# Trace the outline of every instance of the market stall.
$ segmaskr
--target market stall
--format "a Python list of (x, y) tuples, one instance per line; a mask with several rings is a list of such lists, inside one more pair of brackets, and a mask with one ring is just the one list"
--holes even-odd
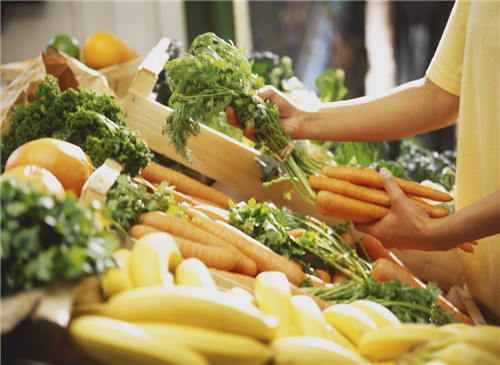
[[(8, 361), (84, 364), (152, 363), (217, 364), (389, 363), (414, 364), (435, 361), (452, 364), (467, 359), (476, 363), (498, 363), (500, 327), (487, 323), (465, 288), (457, 281), (443, 290), (441, 277), (422, 278), (407, 262), (374, 237), (354, 229), (353, 222), (371, 222), (387, 215), (391, 202), (380, 183), (378, 172), (355, 161), (374, 151), (366, 145), (336, 145), (334, 157), (313, 141), (296, 145), (285, 135), (275, 106), (251, 95), (266, 82), (252, 67), (265, 58), (251, 60), (242, 50), (208, 32), (197, 37), (186, 55), (179, 54), (175, 41), (164, 37), (145, 55), (97, 70), (55, 49), (12, 71), (2, 101), (2, 358)], [(406, 177), (398, 178), (399, 186), (433, 217), (448, 216), (454, 197), (444, 185), (448, 176), (440, 176), (443, 180), (425, 184)], [(342, 71), (328, 73), (331, 100), (343, 98)], [(169, 86), (175, 84), (170, 103), (159, 99), (164, 69)], [(291, 90), (297, 97), (312, 98), (310, 91), (291, 74), (287, 79), (297, 83)], [(269, 57), (272, 67), (286, 67), (286, 61)], [(476, 243), (467, 241), (459, 249), (473, 252)]]

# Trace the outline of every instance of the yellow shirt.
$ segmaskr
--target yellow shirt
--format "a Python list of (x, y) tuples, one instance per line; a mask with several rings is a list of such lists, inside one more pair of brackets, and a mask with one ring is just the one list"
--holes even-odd
[[(460, 209), (500, 189), (500, 127), (500, 1), (496, 0), (484, 1), (480, 0), (468, 1), (458, 0), (454, 5), (442, 38), (435, 55), (427, 71), (427, 77), (437, 85), (450, 93), (460, 96), (457, 144), (456, 208)], [(485, 314), (500, 322), (500, 235), (496, 235), (480, 241), (473, 254), (458, 252), (468, 290)]]

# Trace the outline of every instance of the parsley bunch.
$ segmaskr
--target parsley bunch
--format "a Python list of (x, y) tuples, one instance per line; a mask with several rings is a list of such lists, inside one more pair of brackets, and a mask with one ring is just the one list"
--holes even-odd
[(168, 104), (174, 109), (169, 115), (164, 130), (169, 136), (178, 153), (189, 159), (186, 147), (188, 137), (199, 134), (200, 127), (198, 123), (210, 120), (226, 110), (229, 105), (234, 108), (236, 118), (244, 130), (251, 131), (256, 141), (278, 156), (287, 174), (297, 190), (306, 201), (314, 205), (315, 193), (308, 184), (307, 176), (319, 172), (321, 164), (310, 157), (307, 153), (294, 149), (289, 137), (285, 133), (276, 104), (261, 99), (254, 93), (264, 85), (263, 78), (253, 73), (251, 63), (246, 57), (243, 51), (236, 48), (232, 42), (226, 42), (212, 33), (204, 33), (195, 39), (184, 57), (168, 61), (165, 66), (165, 76), (172, 93)]
[(2, 167), (3, 172), (6, 159), (17, 147), (29, 141), (44, 137), (51, 137), (67, 141), (80, 146), (88, 155), (96, 167), (100, 166), (109, 156), (125, 166), (123, 171), (136, 175), (141, 168), (147, 166), (152, 158), (152, 153), (137, 131), (131, 130), (123, 120), (123, 109), (116, 99), (111, 95), (83, 89), (75, 90), (71, 88), (61, 92), (56, 78), (50, 74), (45, 77), (45, 81), (39, 84), (33, 95), (37, 98), (33, 103), (16, 106), (10, 120), (8, 133), (2, 136), (1, 145)]
[(92, 274), (101, 275), (110, 267), (117, 267), (112, 255), (119, 243), (116, 237), (104, 230), (98, 215), (104, 213), (91, 207), (85, 207), (79, 204), (74, 195), (70, 195), (64, 200), (60, 200), (50, 195), (41, 193), (35, 184), (20, 181), (16, 178), (2, 179), (1, 186), (1, 296), (15, 293), (48, 284), (56, 279), (78, 280)]
[(453, 313), (447, 312), (435, 303), (442, 292), (436, 282), (428, 282), (426, 288), (416, 288), (395, 279), (389, 282), (379, 282), (369, 275), (366, 279), (360, 282), (352, 280), (349, 280), (344, 283), (328, 288), (325, 287), (319, 288), (308, 287), (303, 289), (333, 304), (347, 302), (351, 302), (358, 299), (365, 299), (377, 302), (383, 305), (389, 309), (398, 317), (401, 322), (415, 323), (431, 323), (439, 325), (457, 322)]

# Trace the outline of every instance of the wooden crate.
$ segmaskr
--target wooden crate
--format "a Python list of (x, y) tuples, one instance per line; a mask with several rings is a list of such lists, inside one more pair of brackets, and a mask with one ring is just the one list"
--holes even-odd
[[(248, 197), (254, 197), (259, 201), (272, 200), (277, 206), (286, 206), (298, 213), (313, 215), (327, 222), (335, 222), (331, 218), (318, 215), (311, 204), (306, 202), (294, 189), (290, 182), (285, 182), (268, 187), (264, 187), (260, 181), (261, 171), (255, 160), (259, 156), (260, 152), (203, 124), (199, 135), (191, 138), (187, 143), (192, 157), (198, 162), (191, 164), (176, 152), (170, 141), (168, 135), (161, 133), (171, 109), (155, 101), (152, 92), (157, 80), (158, 75), (163, 68), (169, 57), (167, 50), (171, 40), (163, 38), (155, 46), (140, 65), (137, 73), (122, 104), (125, 110), (125, 120), (130, 127), (139, 131), (152, 150), (193, 169)], [(284, 199), (284, 193), (293, 190), (291, 201)]]

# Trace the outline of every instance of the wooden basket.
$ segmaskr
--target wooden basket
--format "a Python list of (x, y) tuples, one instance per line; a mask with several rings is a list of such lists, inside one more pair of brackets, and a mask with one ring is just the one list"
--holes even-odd
[[(315, 212), (314, 206), (304, 200), (294, 189), (292, 184), (288, 181), (265, 188), (260, 181), (261, 171), (255, 159), (260, 156), (260, 152), (203, 124), (200, 125), (201, 133), (187, 141), (190, 154), (197, 163), (191, 164), (175, 151), (174, 146), (170, 144), (169, 136), (162, 131), (171, 109), (155, 101), (152, 91), (157, 81), (158, 75), (163, 68), (169, 57), (167, 52), (170, 42), (169, 38), (162, 38), (146, 57), (140, 65), (137, 73), (122, 104), (125, 110), (125, 120), (130, 127), (139, 131), (152, 150), (193, 169), (248, 197), (254, 197), (259, 201), (272, 201), (278, 206), (286, 206), (295, 212), (315, 216), (327, 222), (333, 220), (329, 217), (321, 216)], [(286, 200), (283, 194), (292, 190), (292, 200)]]

